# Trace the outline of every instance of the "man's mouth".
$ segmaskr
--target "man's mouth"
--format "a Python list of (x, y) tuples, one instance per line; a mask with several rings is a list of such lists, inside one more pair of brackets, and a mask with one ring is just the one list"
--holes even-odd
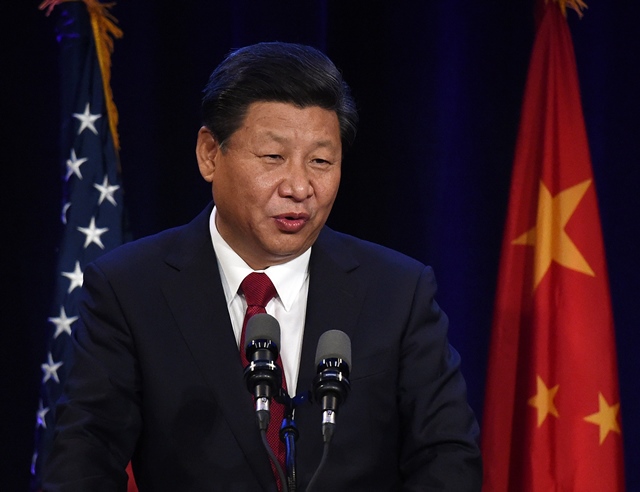
[(309, 219), (309, 215), (302, 213), (293, 213), (289, 214), (285, 213), (274, 217), (277, 226), (282, 232), (293, 233), (299, 232), (305, 225)]

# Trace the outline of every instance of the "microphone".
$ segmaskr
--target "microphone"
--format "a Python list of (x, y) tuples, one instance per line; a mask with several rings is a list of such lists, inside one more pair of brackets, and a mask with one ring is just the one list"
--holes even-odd
[(338, 409), (345, 401), (350, 390), (349, 376), (351, 364), (351, 342), (347, 334), (339, 330), (330, 330), (322, 334), (318, 342), (316, 354), (317, 375), (313, 383), (314, 399), (320, 403), (323, 412), (322, 417), (322, 429), (324, 441), (328, 442), (332, 437), (335, 426)]
[(269, 423), (271, 398), (279, 394), (282, 384), (282, 376), (281, 369), (276, 363), (279, 352), (280, 338), (280, 325), (274, 317), (265, 313), (260, 313), (253, 316), (248, 320), (245, 332), (245, 354), (249, 363), (244, 370), (244, 378), (248, 389), (255, 397), (256, 415), (260, 429), (266, 431)]

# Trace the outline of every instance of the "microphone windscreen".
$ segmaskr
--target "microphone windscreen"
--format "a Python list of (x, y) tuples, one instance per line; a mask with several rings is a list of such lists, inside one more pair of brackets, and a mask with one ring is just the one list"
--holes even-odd
[(250, 318), (247, 323), (245, 335), (245, 341), (246, 345), (250, 345), (253, 341), (260, 340), (270, 340), (278, 347), (280, 347), (280, 326), (277, 320), (272, 316), (266, 313), (258, 313)]
[(337, 359), (343, 359), (350, 368), (351, 366), (351, 341), (347, 334), (339, 330), (329, 330), (322, 334), (318, 342), (315, 361), (317, 366), (324, 359), (336, 358)]

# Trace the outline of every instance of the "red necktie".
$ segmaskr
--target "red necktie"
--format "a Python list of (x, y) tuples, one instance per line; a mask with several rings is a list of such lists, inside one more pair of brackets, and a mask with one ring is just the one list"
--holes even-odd
[[(277, 292), (270, 279), (266, 274), (253, 272), (246, 277), (241, 284), (240, 289), (244, 295), (247, 303), (247, 308), (243, 323), (240, 345), (240, 350), (241, 360), (244, 368), (248, 365), (245, 352), (245, 334), (247, 322), (253, 315), (260, 313), (266, 313), (266, 306), (270, 300), (276, 296)], [(280, 426), (284, 416), (284, 406), (272, 399), (270, 407), (270, 421), (267, 433), (267, 439), (270, 446), (273, 451), (278, 458), (280, 465), (284, 467), (286, 448), (284, 443), (280, 440), (279, 435)], [(278, 489), (282, 490), (278, 475), (272, 463), (272, 468), (278, 483)], [(282, 372), (282, 381), (284, 390), (286, 391), (286, 379), (283, 370)], [(282, 370), (281, 358), (278, 356), (277, 363)]]

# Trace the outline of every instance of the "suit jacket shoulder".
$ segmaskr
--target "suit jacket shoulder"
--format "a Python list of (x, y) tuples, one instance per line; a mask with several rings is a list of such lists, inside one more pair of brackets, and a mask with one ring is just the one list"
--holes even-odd
[(126, 243), (103, 255), (93, 262), (103, 269), (124, 273), (128, 272), (133, 273), (131, 269), (142, 268), (158, 261), (166, 262), (171, 266), (179, 269), (191, 262), (213, 257), (213, 251), (209, 229), (209, 218), (212, 208), (212, 203), (207, 208), (187, 224), (168, 229), (155, 234)]

